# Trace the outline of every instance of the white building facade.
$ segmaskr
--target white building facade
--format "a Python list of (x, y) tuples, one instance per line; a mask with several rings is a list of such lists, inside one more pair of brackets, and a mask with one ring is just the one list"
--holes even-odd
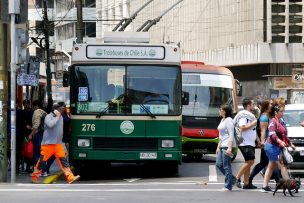
[[(268, 97), (272, 95), (288, 97), (291, 102), (292, 94), (291, 89), (304, 90), (304, 85), (292, 85), (291, 76), (295, 68), (304, 68), (304, 27), (303, 20), (304, 0), (219, 0), (215, 1), (207, 0), (184, 0), (163, 16), (157, 24), (151, 27), (149, 31), (152, 43), (179, 43), (182, 51), (183, 60), (196, 60), (210, 64), (229, 67), (235, 75), (243, 84), (244, 96), (259, 96)], [(123, 19), (127, 18), (149, 1), (147, 0), (83, 0), (83, 17), (85, 25), (84, 42), (103, 42), (104, 32), (110, 31)], [(69, 54), (76, 39), (77, 9), (73, 0), (54, 0), (53, 18), (54, 22), (54, 45), (55, 53), (63, 51)], [(148, 20), (152, 20), (160, 16), (169, 8), (180, 0), (154, 0), (138, 14), (131, 24), (124, 31), (135, 31)], [(265, 77), (270, 75), (275, 76), (281, 75), (285, 77), (283, 84), (277, 81), (278, 77)], [(291, 77), (286, 82), (286, 77)]]
[[(216, 1), (204, 0), (185, 0), (160, 19), (162, 20), (149, 30), (153, 42), (161, 43), (170, 42), (180, 43), (183, 55), (183, 60), (193, 60), (204, 61), (205, 63), (229, 67), (237, 78), (242, 81), (244, 88), (244, 96), (258, 96), (269, 97), (273, 92), (275, 96), (281, 96), (288, 97), (291, 102), (292, 92), (288, 91), (293, 88), (291, 84), (287, 84), (282, 88), (275, 86), (273, 77), (268, 78), (262, 76), (269, 75), (287, 75), (291, 76), (294, 68), (303, 68), (304, 58), (304, 49), (303, 44), (304, 40), (303, 17), (303, 0), (220, 0)], [(130, 26), (135, 30), (143, 24), (146, 20), (156, 18), (178, 0), (156, 0), (141, 12)], [(130, 2), (130, 13), (134, 12), (138, 7), (144, 4), (147, 0), (134, 0)]]

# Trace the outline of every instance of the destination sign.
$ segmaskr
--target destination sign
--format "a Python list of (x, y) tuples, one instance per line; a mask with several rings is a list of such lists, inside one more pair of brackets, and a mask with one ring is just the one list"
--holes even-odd
[(165, 55), (165, 48), (161, 46), (129, 46), (101, 45), (88, 45), (87, 48), (87, 58), (98, 59), (129, 59), (150, 60), (160, 60), (164, 59)]

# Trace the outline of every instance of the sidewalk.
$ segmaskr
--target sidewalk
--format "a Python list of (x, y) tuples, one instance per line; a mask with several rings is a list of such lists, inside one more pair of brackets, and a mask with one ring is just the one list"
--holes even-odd
[[(31, 178), (30, 173), (19, 173), (21, 174), (16, 174), (16, 180), (15, 182), (16, 184), (21, 183), (31, 183)], [(47, 175), (53, 175), (57, 173), (61, 170), (57, 161), (56, 159), (53, 164), (51, 166), (50, 170), (50, 174)], [(10, 183), (11, 181), (11, 171), (9, 170), (7, 174), (7, 183)], [(43, 179), (47, 177), (41, 177), (41, 183), (43, 183)]]

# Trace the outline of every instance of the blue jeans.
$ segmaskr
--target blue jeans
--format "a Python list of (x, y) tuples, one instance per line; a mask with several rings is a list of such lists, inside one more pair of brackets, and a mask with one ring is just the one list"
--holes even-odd
[[(221, 151), (217, 154), (216, 161), (216, 165), (219, 170), (225, 175), (225, 185), (224, 183), (225, 188), (229, 189), (230, 191), (232, 188), (233, 183), (237, 180), (234, 180), (235, 178), (232, 173), (232, 171), (231, 162), (232, 158), (224, 154), (223, 150), (219, 150)], [(232, 149), (232, 153), (234, 150), (235, 149)]]

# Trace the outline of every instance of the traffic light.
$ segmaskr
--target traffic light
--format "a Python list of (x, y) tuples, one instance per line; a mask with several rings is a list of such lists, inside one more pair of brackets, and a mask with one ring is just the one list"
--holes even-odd
[(16, 37), (17, 37), (16, 41), (17, 51), (16, 49), (17, 57), (17, 64), (21, 64), (28, 61), (29, 54), (29, 50), (28, 50), (27, 46), (29, 39), (28, 31), (20, 28), (17, 28), (16, 33)]
[(63, 76), (63, 87), (69, 87), (70, 83), (70, 75), (68, 71), (64, 71)]

